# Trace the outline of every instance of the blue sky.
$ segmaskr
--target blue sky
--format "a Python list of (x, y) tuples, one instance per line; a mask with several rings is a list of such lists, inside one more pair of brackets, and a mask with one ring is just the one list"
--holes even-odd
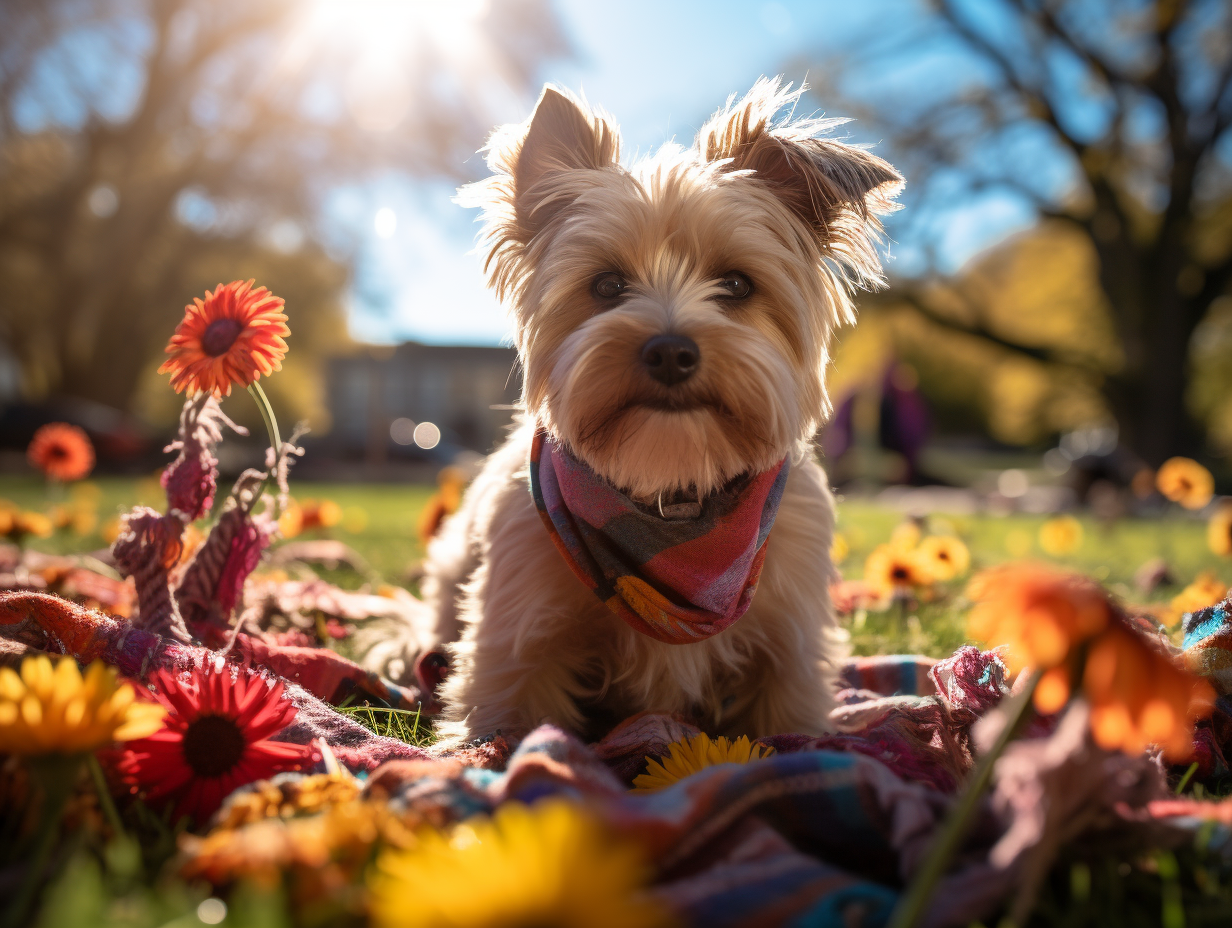
[[(759, 75), (783, 73), (796, 82), (805, 75), (792, 61), (843, 52), (844, 44), (874, 33), (887, 16), (901, 22), (920, 8), (913, 0), (762, 2), (684, 2), (680, 0), (623, 0), (617, 4), (592, 0), (555, 0), (565, 28), (577, 51), (577, 59), (546, 64), (540, 78), (583, 91), (589, 100), (613, 113), (620, 123), (627, 153), (652, 151), (667, 140), (691, 141), (698, 125), (732, 93), (745, 92)], [(483, 286), (479, 258), (473, 253), (474, 213), (452, 204), (453, 187), (390, 179), (342, 198), (335, 212), (346, 222), (367, 231), (351, 311), (351, 334), (362, 341), (393, 342), (410, 339), (436, 343), (498, 343), (509, 336), (507, 315)], [(1031, 217), (1018, 203), (993, 197), (958, 207), (946, 215), (937, 235), (943, 266), (953, 269), (983, 247), (1022, 227)], [(890, 262), (911, 261), (911, 255), (890, 243)], [(376, 235), (377, 213), (386, 210), (381, 219), (387, 238)], [(524, 119), (529, 101), (507, 119)]]

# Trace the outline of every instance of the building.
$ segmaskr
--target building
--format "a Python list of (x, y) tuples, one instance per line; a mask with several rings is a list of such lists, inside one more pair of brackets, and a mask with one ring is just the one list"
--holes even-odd
[(369, 460), (382, 460), (391, 455), (433, 453), (440, 460), (463, 450), (488, 453), (504, 436), (520, 393), (520, 378), (515, 349), (503, 347), (425, 345), (411, 342), (394, 347), (372, 347), (362, 354), (332, 359), (328, 371), (328, 401), (333, 421), (329, 439), (345, 452), (363, 452)]

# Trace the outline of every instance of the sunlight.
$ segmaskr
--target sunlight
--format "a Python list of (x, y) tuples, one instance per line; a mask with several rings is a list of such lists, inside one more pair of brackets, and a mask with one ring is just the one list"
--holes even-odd
[(489, 11), (487, 0), (307, 0), (298, 28), (287, 37), (279, 67), (285, 71), (310, 67), (332, 57), (342, 68), (342, 88), (347, 108), (361, 129), (384, 133), (399, 125), (412, 107), (416, 70), (448, 64), (452, 70), (464, 73), (468, 65), (481, 58), (486, 40), (479, 25)]

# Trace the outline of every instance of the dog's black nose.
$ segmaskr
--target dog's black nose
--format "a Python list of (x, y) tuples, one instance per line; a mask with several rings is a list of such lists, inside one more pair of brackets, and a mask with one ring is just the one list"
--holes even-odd
[(700, 356), (700, 351), (696, 343), (686, 336), (670, 334), (656, 336), (648, 340), (641, 349), (641, 359), (651, 377), (668, 386), (685, 381), (696, 372)]

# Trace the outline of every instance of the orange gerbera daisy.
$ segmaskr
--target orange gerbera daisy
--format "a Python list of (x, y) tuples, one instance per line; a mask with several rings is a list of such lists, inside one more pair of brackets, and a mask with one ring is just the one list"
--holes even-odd
[(1156, 485), (1162, 495), (1188, 509), (1195, 510), (1201, 509), (1209, 503), (1214, 493), (1214, 481), (1210, 472), (1196, 461), (1183, 457), (1174, 457), (1163, 463), (1156, 476)]
[(212, 392), (215, 396), (230, 395), (233, 383), (245, 387), (279, 369), (287, 349), (285, 338), (290, 335), (286, 316), (281, 310), (285, 302), (262, 286), (252, 290), (254, 279), (221, 284), (203, 300), (199, 298), (185, 308), (185, 315), (165, 349), (169, 357), (159, 369), (159, 373), (171, 373), (171, 386), (178, 392)]
[(1010, 564), (988, 570), (975, 577), (967, 592), (976, 603), (968, 618), (968, 631), (972, 637), (994, 646), (1006, 646), (1006, 662), (1014, 672), (1026, 666), (1047, 670), (1064, 662), (1074, 647), (1103, 630), (1112, 618), (1112, 609), (1102, 588), (1086, 578), (1035, 564)]
[(87, 476), (95, 465), (95, 455), (93, 446), (85, 432), (79, 427), (64, 422), (55, 422), (40, 427), (35, 433), (27, 449), (27, 457), (31, 464), (50, 478), (66, 482), (79, 480)]

